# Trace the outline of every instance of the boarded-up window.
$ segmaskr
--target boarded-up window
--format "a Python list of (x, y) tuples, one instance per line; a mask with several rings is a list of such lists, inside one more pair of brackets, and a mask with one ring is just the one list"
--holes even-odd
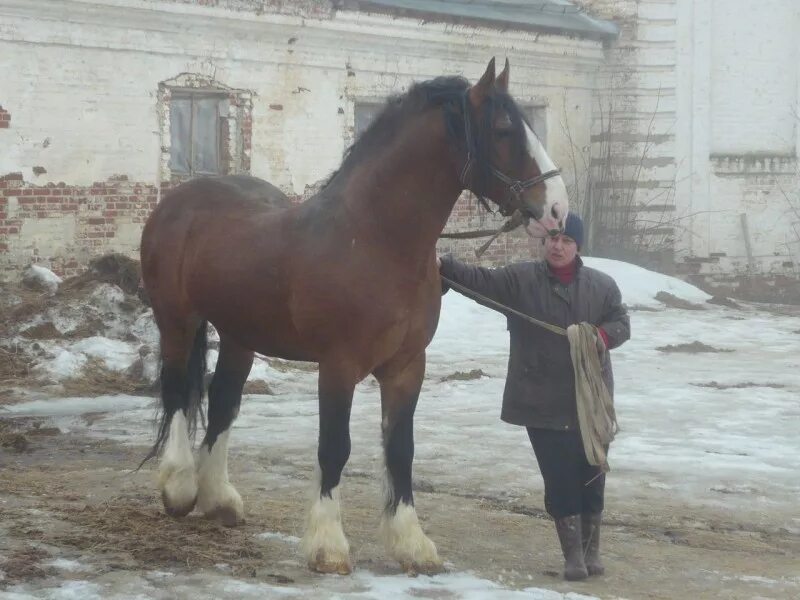
[(545, 149), (547, 148), (547, 130), (546, 107), (539, 105), (529, 105), (521, 107), (526, 116), (536, 135)]
[(377, 102), (356, 102), (354, 108), (354, 133), (355, 139), (358, 139), (362, 133), (366, 130), (376, 117), (384, 108), (384, 104)]
[(221, 174), (220, 150), (222, 117), (227, 114), (227, 97), (217, 94), (175, 91), (170, 101), (170, 168), (173, 173), (188, 175), (214, 175)]

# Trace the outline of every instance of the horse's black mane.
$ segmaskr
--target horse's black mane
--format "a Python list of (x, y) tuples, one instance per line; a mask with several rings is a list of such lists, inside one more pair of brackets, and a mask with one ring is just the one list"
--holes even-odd
[[(340, 168), (332, 174), (323, 189), (332, 183), (338, 176), (346, 174), (358, 163), (375, 155), (382, 147), (386, 146), (405, 124), (408, 118), (431, 108), (439, 107), (443, 110), (448, 137), (458, 149), (465, 151), (467, 143), (465, 132), (464, 99), (470, 84), (464, 77), (444, 76), (414, 84), (407, 93), (393, 96), (388, 99), (384, 108), (359, 138), (346, 152)], [(502, 111), (511, 119), (514, 141), (520, 156), (527, 145), (523, 123), (528, 120), (509, 94), (495, 90), (489, 96), (476, 120), (472, 119), (473, 153), (474, 164), (470, 173), (470, 188), (480, 196), (484, 195), (492, 178), (491, 165), (492, 126), (496, 114)]]

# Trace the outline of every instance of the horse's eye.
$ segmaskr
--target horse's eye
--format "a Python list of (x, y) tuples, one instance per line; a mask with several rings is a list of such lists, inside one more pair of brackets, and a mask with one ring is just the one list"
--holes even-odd
[(512, 129), (496, 129), (494, 132), (495, 137), (502, 139), (509, 137), (512, 135), (513, 131)]

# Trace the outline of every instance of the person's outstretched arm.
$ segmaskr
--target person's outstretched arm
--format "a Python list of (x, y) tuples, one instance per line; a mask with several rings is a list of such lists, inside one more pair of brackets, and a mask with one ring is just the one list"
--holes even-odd
[[(490, 299), (512, 308), (516, 308), (520, 286), (517, 274), (514, 269), (507, 267), (487, 268), (468, 265), (448, 255), (440, 258), (440, 274), (448, 279)], [(479, 303), (495, 310), (501, 310), (494, 306), (486, 303), (476, 298), (472, 298)], [(442, 283), (447, 286), (447, 281)]]

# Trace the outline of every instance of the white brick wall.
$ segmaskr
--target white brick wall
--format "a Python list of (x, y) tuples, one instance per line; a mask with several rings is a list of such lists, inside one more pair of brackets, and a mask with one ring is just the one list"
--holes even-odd
[[(797, 150), (798, 146), (798, 66), (800, 62), (800, 4), (794, 0), (767, 0), (755, 3), (744, 0), (676, 0), (678, 11), (678, 107), (676, 125), (677, 213), (689, 215), (678, 242), (680, 256), (687, 259), (717, 257), (718, 263), (702, 264), (701, 273), (796, 273), (792, 262), (798, 262), (798, 219), (790, 205), (798, 206)], [(751, 258), (746, 251), (741, 215), (746, 213), (751, 245)]]
[[(795, 273), (792, 261), (800, 264), (800, 205), (797, 154), (800, 147), (800, 103), (800, 2), (793, 0), (581, 0), (583, 4), (605, 16), (615, 16), (623, 25), (620, 42), (609, 51), (604, 101), (618, 108), (613, 155), (619, 181), (629, 181), (632, 166), (642, 154), (642, 139), (649, 134), (655, 138), (647, 152), (648, 164), (639, 172), (635, 197), (641, 205), (663, 202), (666, 197), (675, 206), (670, 218), (674, 220), (675, 254), (679, 266), (688, 258), (705, 273)], [(751, 244), (751, 258), (746, 254), (741, 215), (746, 212)], [(602, 134), (598, 114), (593, 125), (596, 147)], [(758, 156), (770, 158), (765, 163), (751, 160)], [(674, 193), (664, 194), (669, 186)]]
[(796, 144), (798, 75), (796, 63), (800, 33), (796, 16), (798, 3), (794, 0), (713, 0), (711, 19), (711, 55), (712, 154), (794, 154)]

